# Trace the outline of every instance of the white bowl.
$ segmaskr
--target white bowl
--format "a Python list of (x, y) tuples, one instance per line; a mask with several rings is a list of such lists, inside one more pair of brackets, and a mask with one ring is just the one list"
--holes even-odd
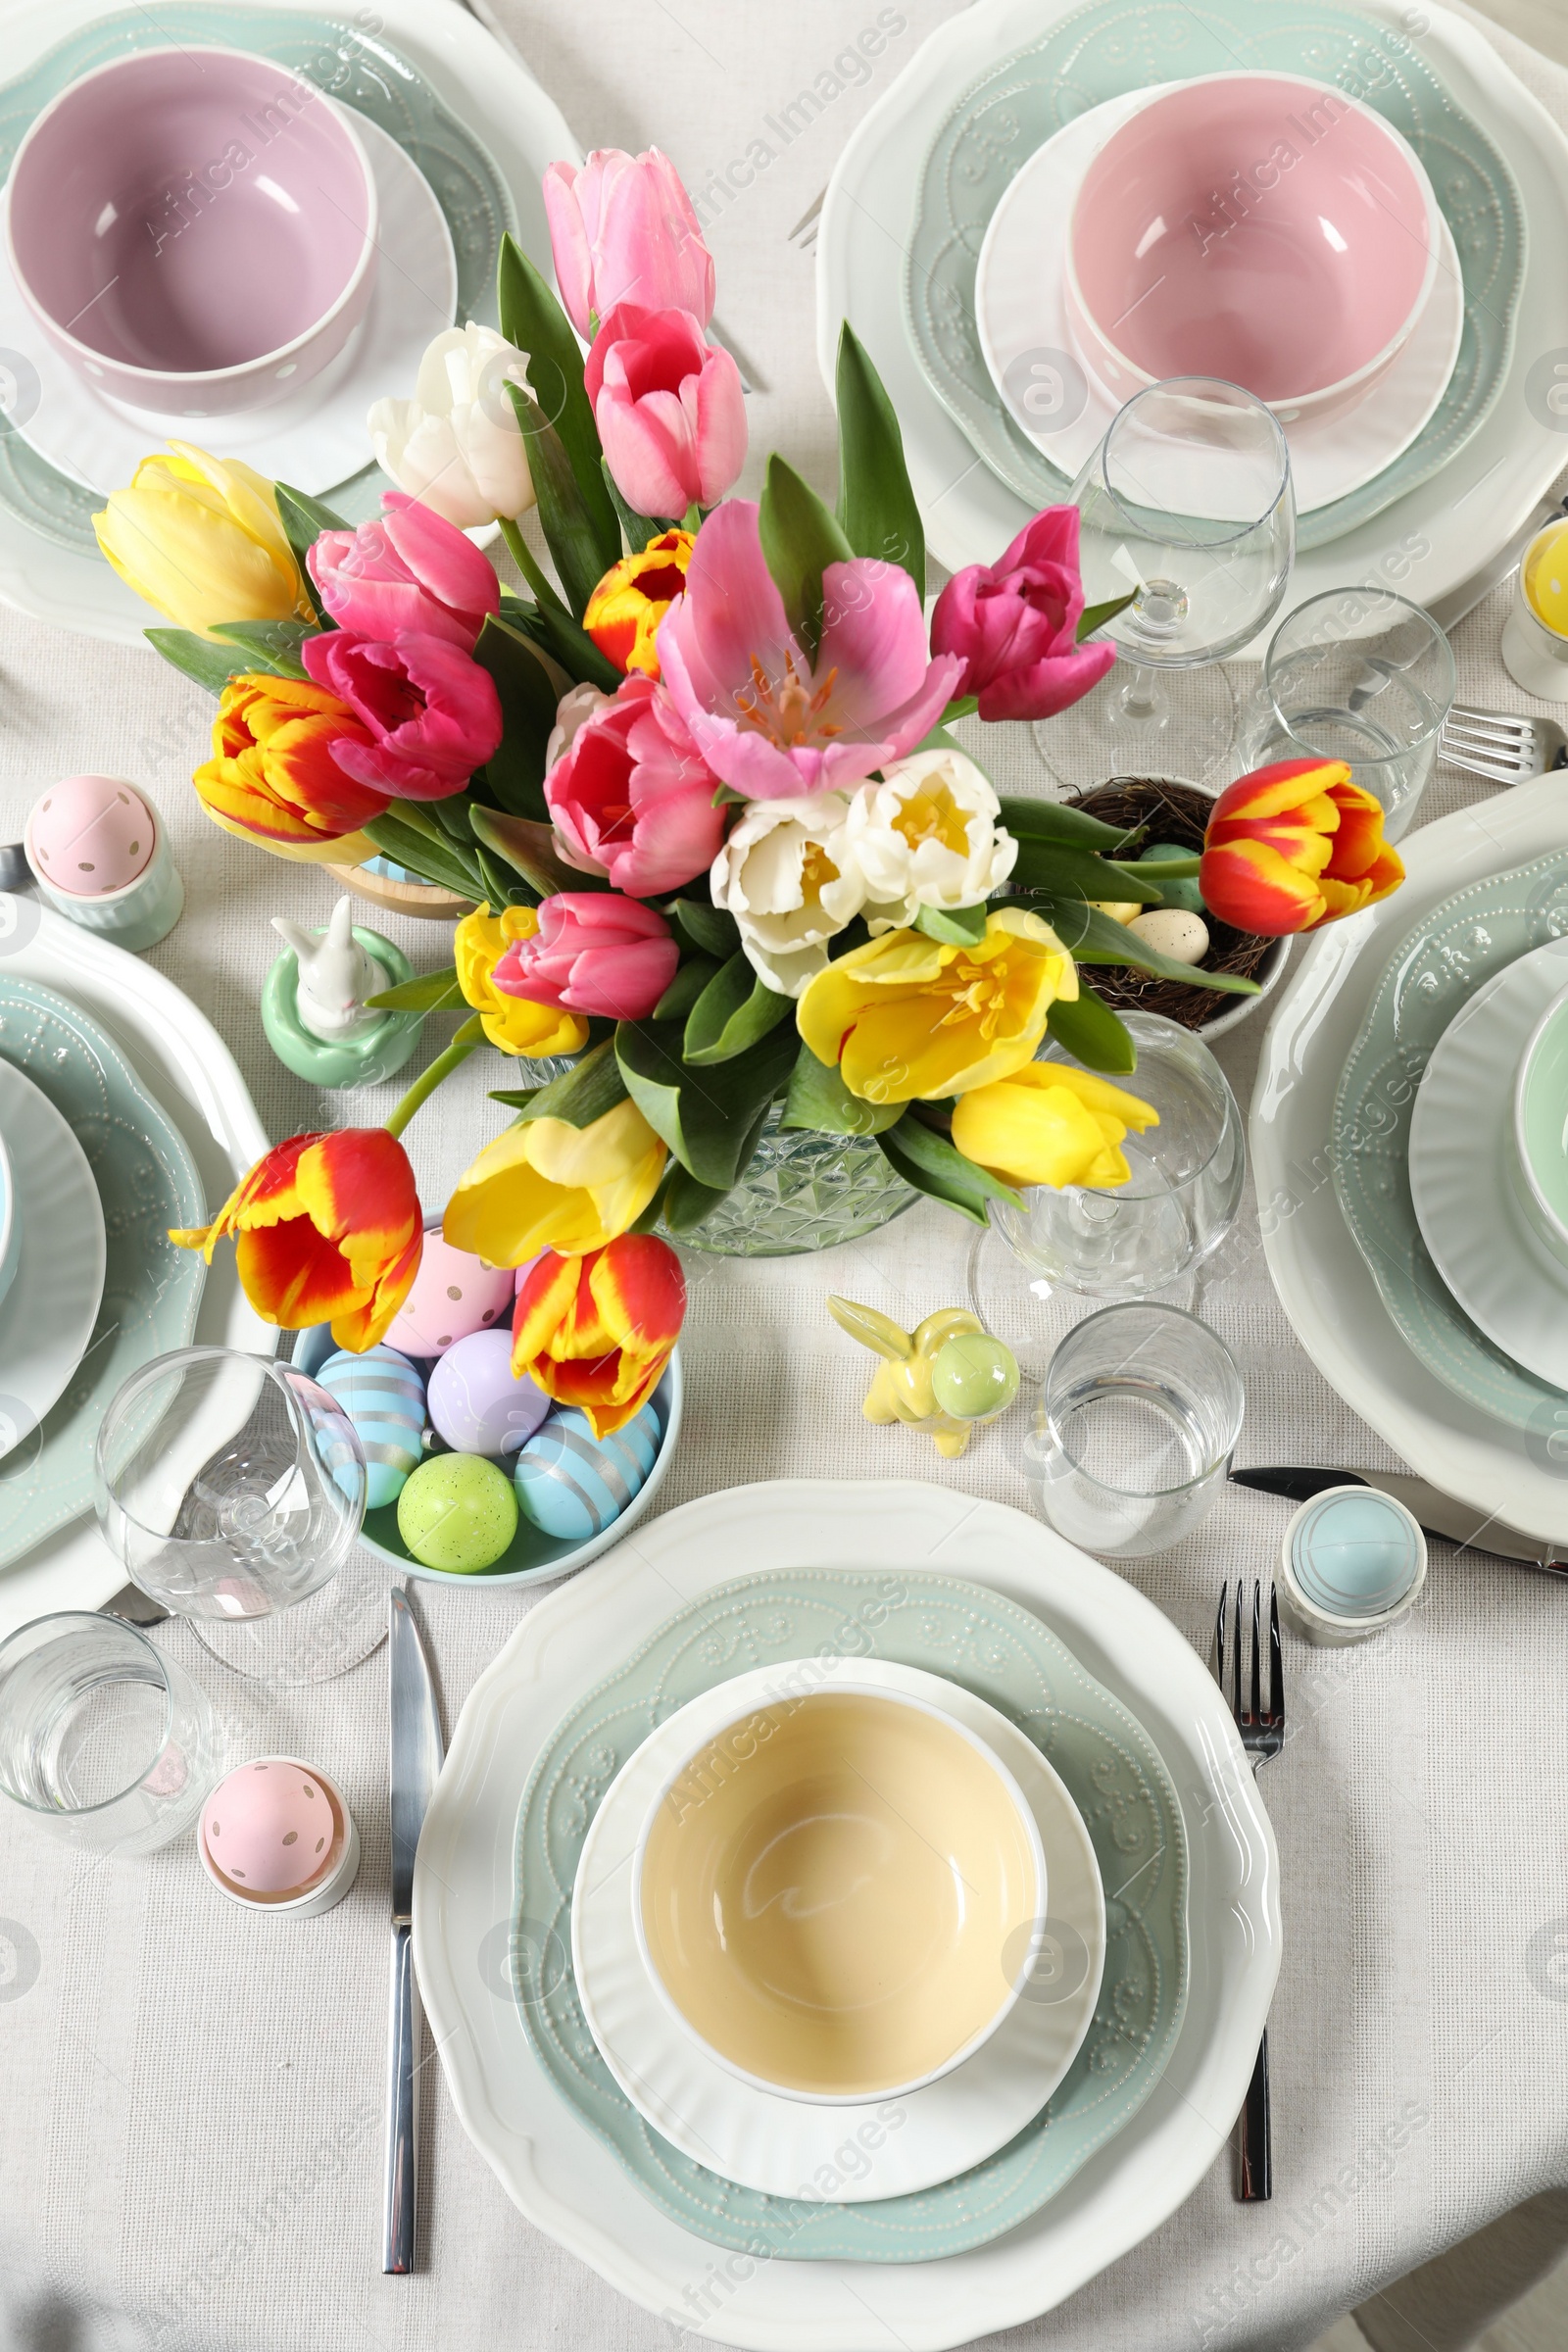
[(0, 1134), (0, 1300), (9, 1293), (17, 1271), (20, 1253), (21, 1227), (11, 1156)]

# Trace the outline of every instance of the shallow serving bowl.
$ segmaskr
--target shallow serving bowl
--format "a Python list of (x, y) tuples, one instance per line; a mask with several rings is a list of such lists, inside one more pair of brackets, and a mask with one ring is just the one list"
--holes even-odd
[(719, 2064), (750, 2084), (804, 2101), (845, 2105), (910, 2092), (943, 2077), (979, 2049), (1011, 2011), (1032, 1965), (1035, 1924), (1045, 1918), (1046, 1866), (1038, 1826), (1012, 1775), (979, 1737), (926, 1699), (835, 1678), (832, 1690), (815, 1689), (808, 1661), (799, 1694), (748, 1713), (700, 1738), (652, 1805), (633, 1859), (632, 1915), (643, 1960), (657, 1992), (680, 2025)]
[(377, 207), (373, 174), (350, 119), (319, 91), (273, 61), (237, 50), (162, 48), (125, 55), (79, 78), (40, 113), (19, 147), (8, 184), (5, 236), (16, 281), (44, 332), (100, 393), (140, 410), (197, 417), (262, 408), (317, 374), (343, 347), (368, 305), (376, 249)]
[(1070, 325), (1108, 389), (1124, 400), (1151, 382), (1192, 372), (1235, 381), (1275, 408), (1284, 421), (1342, 413), (1371, 389), (1401, 351), (1431, 296), (1442, 249), (1442, 219), (1429, 178), (1411, 147), (1380, 115), (1340, 90), (1295, 75), (1236, 72), (1203, 76), (1157, 94), (1106, 139), (1084, 174), (1069, 221), (1064, 288)]

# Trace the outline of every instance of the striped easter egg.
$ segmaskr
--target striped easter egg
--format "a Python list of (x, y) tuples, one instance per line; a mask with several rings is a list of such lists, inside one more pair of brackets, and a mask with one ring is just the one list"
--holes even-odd
[(377, 1509), (397, 1500), (408, 1478), (421, 1461), (425, 1406), (424, 1382), (413, 1362), (384, 1343), (360, 1354), (344, 1350), (330, 1356), (315, 1377), (338, 1401), (356, 1431), (368, 1460), (367, 1509)]
[(577, 1408), (556, 1409), (517, 1454), (514, 1475), (518, 1502), (523, 1515), (550, 1536), (584, 1543), (612, 1523), (635, 1497), (652, 1468), (662, 1440), (661, 1424), (652, 1404), (645, 1404), (623, 1428), (603, 1440), (596, 1440), (586, 1416)]

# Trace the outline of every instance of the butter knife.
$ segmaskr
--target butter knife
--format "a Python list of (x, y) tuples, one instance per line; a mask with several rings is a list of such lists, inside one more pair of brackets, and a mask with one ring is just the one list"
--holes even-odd
[(1446, 1495), (1426, 1481), (1409, 1474), (1312, 1467), (1278, 1466), (1230, 1471), (1231, 1482), (1300, 1503), (1332, 1487), (1360, 1484), (1384, 1493), (1404, 1504), (1428, 1535), (1568, 1579), (1568, 1566), (1554, 1543), (1530, 1536)]
[(415, 1857), (427, 1804), (443, 1762), (443, 1740), (433, 1687), (418, 1629), (403, 1591), (390, 1592), (389, 1671), (392, 1911), (392, 1955), (384, 2221), (383, 2274), (405, 2276), (414, 2269), (416, 2208), (416, 2079), (420, 2014), (412, 1961), (412, 1911)]

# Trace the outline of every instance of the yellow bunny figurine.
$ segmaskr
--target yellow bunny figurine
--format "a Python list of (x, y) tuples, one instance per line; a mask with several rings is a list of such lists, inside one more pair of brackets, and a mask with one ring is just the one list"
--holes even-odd
[(865, 1418), (873, 1424), (903, 1423), (926, 1428), (940, 1453), (951, 1459), (963, 1453), (974, 1427), (1005, 1410), (1017, 1395), (1020, 1371), (1009, 1348), (986, 1333), (980, 1319), (963, 1309), (944, 1309), (926, 1317), (911, 1336), (878, 1310), (830, 1295), (826, 1305), (841, 1328), (883, 1358), (861, 1407)]

